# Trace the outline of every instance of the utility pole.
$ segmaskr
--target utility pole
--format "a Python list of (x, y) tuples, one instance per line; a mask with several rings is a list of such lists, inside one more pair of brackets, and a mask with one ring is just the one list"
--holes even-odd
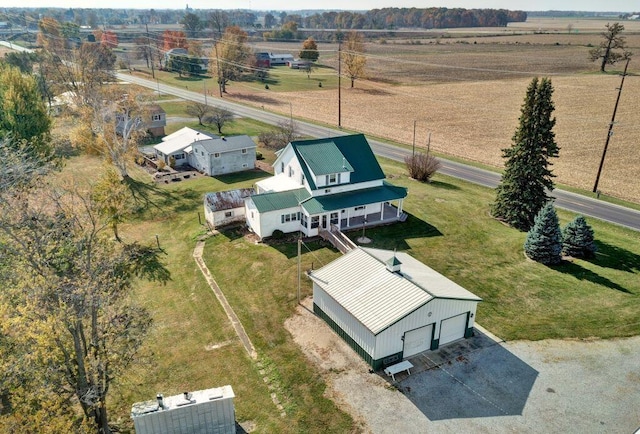
[(220, 62), (218, 54), (218, 43), (219, 39), (214, 42), (215, 53), (216, 55), (217, 72), (220, 98), (224, 97), (223, 96), (223, 86), (220, 67)]
[(593, 189), (593, 193), (597, 193), (598, 186), (608, 146), (610, 139), (613, 134), (612, 130), (614, 125), (617, 110), (620, 99), (625, 77), (627, 74), (627, 68), (631, 58), (628, 58), (622, 75), (620, 87), (618, 89), (618, 93), (613, 112), (611, 121), (609, 125), (608, 133), (606, 139), (602, 155), (597, 174)]
[(416, 132), (416, 124), (417, 120), (414, 120), (413, 125), (413, 133), (412, 152), (412, 161), (414, 161), (415, 157), (415, 150)]
[(338, 127), (341, 128), (341, 43), (342, 37), (340, 33), (338, 36), (338, 44), (339, 42), (338, 49)]
[(153, 55), (152, 52), (150, 44), (150, 40), (149, 36), (148, 25), (146, 21), (145, 23), (147, 42), (147, 44), (148, 56), (150, 60), (151, 64), (152, 74), (152, 78), (155, 78), (154, 63)]
[(302, 242), (301, 237), (301, 233), (298, 239), (297, 251), (298, 261), (297, 265), (298, 277), (297, 299), (299, 305), (301, 301), (300, 299), (301, 285), (301, 244)]

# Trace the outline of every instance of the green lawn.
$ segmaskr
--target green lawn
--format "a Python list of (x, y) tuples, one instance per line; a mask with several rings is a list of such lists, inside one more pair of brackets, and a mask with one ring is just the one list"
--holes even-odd
[[(296, 244), (257, 245), (246, 240), (237, 229), (229, 229), (206, 240), (205, 260), (257, 349), (264, 372), (248, 357), (191, 257), (196, 240), (204, 231), (199, 222), (203, 192), (248, 187), (266, 174), (258, 171), (217, 178), (204, 177), (186, 182), (156, 186), (141, 182), (147, 178), (138, 172), (138, 196), (148, 204), (145, 212), (120, 229), (126, 239), (154, 243), (157, 233), (173, 278), (166, 286), (140, 282), (134, 294), (152, 311), (156, 325), (143, 350), (143, 358), (113, 391), (114, 412), (126, 421), (132, 402), (153, 398), (156, 392), (170, 394), (228, 384), (234, 386), (237, 420), (256, 422), (257, 432), (351, 432), (354, 421), (323, 396), (326, 386), (319, 372), (309, 363), (282, 325), (295, 311), (297, 300), (297, 267)], [(492, 219), (487, 211), (494, 195), (491, 190), (439, 175), (428, 185), (407, 179), (400, 164), (382, 160), (383, 168), (394, 183), (410, 189), (404, 208), (411, 215), (405, 223), (366, 230), (375, 247), (404, 250), (483, 298), (476, 321), (504, 339), (582, 338), (640, 335), (640, 323), (637, 319), (640, 303), (640, 238), (636, 232), (588, 219), (595, 230), (599, 251), (594, 261), (577, 260), (557, 267), (546, 267), (526, 259), (522, 249), (525, 235)], [(324, 243), (304, 243), (301, 268), (318, 268), (340, 255)], [(282, 418), (270, 398), (271, 391), (262, 379), (267, 376), (288, 416)], [(302, 296), (311, 294), (310, 281), (302, 277)], [(562, 225), (574, 216), (560, 211)], [(354, 239), (361, 231), (348, 234)]]

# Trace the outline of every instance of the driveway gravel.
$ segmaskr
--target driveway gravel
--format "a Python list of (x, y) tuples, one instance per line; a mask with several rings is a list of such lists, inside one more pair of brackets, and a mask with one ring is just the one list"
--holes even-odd
[[(285, 325), (299, 346), (324, 375), (329, 386), (327, 392), (344, 410), (352, 414), (362, 433), (458, 433), (462, 432), (487, 433), (548, 433), (552, 432), (575, 433), (633, 433), (640, 425), (640, 338), (584, 341), (570, 340), (521, 341), (503, 342), (497, 339), (479, 349), (456, 355), (436, 368), (395, 378), (399, 381), (393, 384), (383, 373), (369, 373), (369, 367), (320, 319), (310, 311), (311, 301), (307, 299), (296, 315), (288, 320)], [(493, 336), (485, 331), (488, 340)]]

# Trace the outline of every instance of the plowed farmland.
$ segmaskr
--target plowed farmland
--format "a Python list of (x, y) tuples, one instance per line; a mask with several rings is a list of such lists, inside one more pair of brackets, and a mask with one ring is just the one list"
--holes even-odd
[[(594, 182), (621, 80), (622, 63), (608, 67), (608, 74), (598, 73), (598, 64), (588, 61), (589, 44), (597, 45), (601, 39), (596, 31), (579, 33), (512, 34), (463, 37), (450, 35), (420, 40), (372, 39), (366, 44), (367, 60), (367, 79), (356, 79), (354, 89), (343, 73), (341, 92), (341, 123), (343, 128), (408, 144), (412, 144), (414, 120), (416, 125), (416, 143), (424, 147), (430, 132), (432, 150), (499, 168), (503, 165), (501, 149), (510, 146), (527, 86), (533, 77), (550, 77), (555, 89), (554, 95), (557, 141), (561, 149), (559, 158), (553, 161), (557, 182), (591, 191)], [(629, 66), (599, 187), (603, 193), (640, 203), (640, 144), (638, 139), (640, 131), (640, 79), (637, 74), (640, 70), (633, 59)], [(338, 89), (327, 80), (328, 86), (285, 92), (272, 85), (269, 90), (246, 83), (234, 83), (228, 89), (229, 97), (302, 119), (309, 119), (336, 126), (338, 118)], [(336, 77), (337, 45), (319, 43), (320, 63), (334, 69), (319, 68), (311, 73), (310, 78)], [(298, 54), (299, 44), (266, 44), (257, 44), (257, 49)], [(630, 49), (640, 53), (640, 32), (629, 31), (626, 38)]]

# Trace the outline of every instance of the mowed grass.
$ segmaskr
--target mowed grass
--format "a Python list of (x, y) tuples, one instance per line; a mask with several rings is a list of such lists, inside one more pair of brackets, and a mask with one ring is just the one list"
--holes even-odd
[[(192, 257), (197, 238), (205, 232), (198, 215), (202, 215), (202, 196), (205, 192), (251, 186), (256, 180), (266, 176), (265, 172), (255, 171), (217, 178), (203, 177), (192, 181), (156, 186), (150, 183), (145, 173), (134, 170), (136, 196), (147, 210), (120, 228), (125, 240), (155, 245), (157, 234), (167, 267), (171, 272), (171, 280), (165, 285), (147, 282), (137, 282), (134, 297), (150, 310), (154, 319), (154, 327), (141, 352), (141, 359), (114, 388), (111, 397), (112, 414), (119, 422), (130, 425), (128, 415), (134, 402), (153, 399), (158, 391), (168, 395), (231, 384), (235, 392), (236, 420), (256, 425), (259, 432), (348, 432), (352, 424), (350, 417), (340, 411), (333, 402), (323, 396), (325, 385), (319, 375), (307, 362), (303, 355), (291, 341), (279, 347), (285, 360), (270, 359), (270, 345), (263, 344), (254, 334), (250, 334), (260, 353), (260, 363), (267, 373), (260, 373), (260, 367), (249, 358), (213, 293), (206, 283)], [(269, 377), (288, 416), (283, 417), (271, 398), (272, 391), (263, 379)], [(246, 277), (246, 271), (230, 257), (219, 264)], [(82, 157), (84, 163), (70, 162), (68, 170), (86, 165), (95, 168), (101, 167), (99, 161)], [(277, 306), (267, 306), (263, 313), (270, 313)], [(209, 240), (209, 246), (216, 246), (217, 238)], [(242, 306), (234, 305), (234, 309), (242, 311)]]
[[(154, 398), (157, 392), (172, 394), (229, 384), (234, 388), (237, 421), (255, 424), (256, 432), (351, 432), (355, 422), (324, 395), (326, 386), (319, 371), (305, 357), (283, 326), (285, 320), (296, 313), (298, 285), (296, 243), (256, 244), (243, 237), (240, 229), (232, 228), (206, 239), (205, 262), (242, 322), (258, 352), (260, 366), (249, 358), (191, 256), (197, 239), (204, 234), (202, 219), (202, 196), (205, 192), (250, 186), (267, 174), (255, 171), (217, 178), (206, 177), (167, 185), (152, 185), (145, 173), (133, 169), (135, 193), (145, 210), (120, 228), (124, 239), (154, 245), (157, 236), (173, 279), (165, 285), (146, 282), (136, 283), (133, 296), (151, 311), (155, 324), (134, 367), (113, 387), (110, 403), (114, 419), (130, 426), (129, 411), (133, 402)], [(637, 233), (590, 219), (600, 250), (595, 261), (575, 260), (557, 267), (546, 267), (526, 259), (522, 250), (525, 234), (504, 226), (490, 217), (488, 210), (494, 196), (491, 190), (439, 175), (429, 184), (422, 184), (406, 178), (402, 165), (383, 160), (383, 168), (393, 183), (410, 189), (404, 208), (411, 215), (406, 223), (366, 229), (374, 247), (404, 250), (483, 298), (478, 311), (478, 322), (504, 339), (580, 338), (628, 336), (640, 333), (637, 317), (640, 291), (640, 241)], [(310, 242), (303, 245), (301, 269), (319, 268), (340, 255), (327, 244)], [(70, 159), (64, 173), (78, 172), (89, 182), (102, 165), (96, 158), (77, 157)], [(302, 275), (301, 298), (311, 294), (311, 283)], [(270, 397), (274, 392), (287, 414), (282, 416)], [(574, 216), (560, 212), (562, 224)], [(358, 230), (348, 235), (354, 238), (361, 234)], [(263, 379), (267, 377), (272, 390)]]

